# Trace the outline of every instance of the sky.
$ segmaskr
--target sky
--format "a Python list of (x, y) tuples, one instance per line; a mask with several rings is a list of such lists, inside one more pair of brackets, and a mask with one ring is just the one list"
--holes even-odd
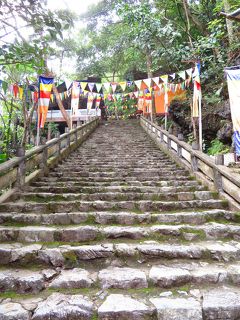
[(80, 14), (85, 13), (89, 5), (96, 4), (100, 1), (98, 0), (48, 0), (48, 5), (49, 9), (62, 9), (66, 8), (71, 10), (77, 13), (78, 14)]
[[(78, 15), (80, 15), (86, 12), (89, 6), (93, 4), (97, 4), (100, 0), (48, 0), (48, 2), (47, 6), (50, 10), (63, 9), (68, 9), (72, 11)], [(63, 67), (62, 69), (63, 73), (69, 71), (74, 73), (75, 64), (73, 60), (72, 59), (64, 58), (63, 63)], [(49, 61), (48, 64), (49, 68), (58, 73), (58, 72), (60, 68), (60, 61)], [(77, 25), (77, 29), (81, 28), (81, 20)]]

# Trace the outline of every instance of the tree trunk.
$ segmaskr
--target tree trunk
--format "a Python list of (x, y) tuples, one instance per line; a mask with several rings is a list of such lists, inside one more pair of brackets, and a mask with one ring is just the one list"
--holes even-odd
[(54, 83), (53, 86), (53, 91), (56, 97), (57, 103), (65, 121), (66, 121), (69, 128), (70, 130), (71, 128), (71, 121), (64, 107), (60, 98), (59, 93)]
[[(235, 40), (234, 38), (233, 21), (231, 20), (226, 18), (226, 23), (228, 35), (229, 43), (230, 45), (233, 44), (234, 40)], [(224, 5), (224, 9), (226, 13), (229, 13), (231, 8), (230, 9), (230, 5), (228, 1), (229, 0), (223, 0)]]
[[(147, 49), (146, 52), (146, 58), (147, 70), (148, 78), (152, 78), (153, 77), (152, 66), (152, 58), (151, 53), (149, 49)], [(155, 122), (154, 121), (156, 117), (156, 111), (154, 95), (154, 91), (152, 89), (151, 96), (151, 121)]]

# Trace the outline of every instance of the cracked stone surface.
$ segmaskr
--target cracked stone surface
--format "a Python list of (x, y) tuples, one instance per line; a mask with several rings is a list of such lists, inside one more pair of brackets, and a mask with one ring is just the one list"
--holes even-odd
[(51, 319), (56, 320), (87, 320), (92, 318), (93, 312), (93, 304), (89, 300), (85, 298), (81, 295), (73, 295), (75, 296), (60, 294), (62, 293), (54, 293), (48, 297), (45, 301), (39, 303), (33, 315), (32, 320), (47, 320)]
[(4, 303), (0, 304), (0, 319), (3, 320), (30, 320), (30, 313), (21, 306), (22, 305), (18, 303), (14, 303), (8, 302), (10, 303)]

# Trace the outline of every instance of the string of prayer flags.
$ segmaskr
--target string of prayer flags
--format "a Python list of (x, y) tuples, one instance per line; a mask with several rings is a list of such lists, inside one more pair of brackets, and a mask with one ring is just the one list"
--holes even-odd
[(88, 83), (88, 86), (91, 92), (93, 91), (95, 84), (96, 83)]
[(157, 86), (159, 85), (159, 77), (156, 77), (152, 78), (152, 79)]
[(87, 82), (80, 82), (80, 85), (83, 91), (85, 90), (88, 84)]
[(96, 87), (98, 94), (102, 88), (102, 84), (100, 83), (96, 83)]
[(165, 84), (168, 83), (168, 75), (162, 75), (164, 76), (160, 76), (160, 78)]
[(187, 69), (186, 72), (189, 77), (189, 83), (192, 77), (193, 69), (194, 68), (189, 68), (191, 69)]
[(119, 82), (120, 87), (122, 88), (123, 92), (126, 90), (127, 82)]
[(150, 78), (146, 79), (143, 79), (143, 81), (147, 86), (149, 89), (151, 86), (152, 79)]
[(186, 72), (184, 71), (179, 72), (177, 73), (179, 77), (180, 77), (184, 80), (186, 80)]
[(52, 76), (51, 78), (40, 76), (39, 77), (39, 90), (38, 109), (38, 128), (43, 128), (47, 117), (47, 115), (49, 104), (54, 78), (53, 80)]
[(137, 80), (135, 81), (134, 81), (138, 89), (141, 90), (142, 80)]
[(109, 91), (111, 84), (106, 82), (106, 83), (103, 84), (107, 92), (109, 92)]
[(113, 93), (115, 92), (117, 87), (117, 83), (111, 83), (111, 85)]

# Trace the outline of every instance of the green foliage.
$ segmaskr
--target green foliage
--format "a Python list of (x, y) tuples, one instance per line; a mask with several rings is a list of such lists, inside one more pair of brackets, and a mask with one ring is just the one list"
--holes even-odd
[(7, 159), (7, 155), (5, 154), (0, 154), (0, 164), (6, 161)]
[(224, 154), (229, 152), (230, 151), (230, 147), (225, 145), (220, 141), (218, 139), (215, 139), (211, 142), (211, 146), (208, 148), (207, 153), (209, 155)]
[(136, 115), (135, 114), (137, 110), (136, 103), (136, 99), (132, 99), (128, 98), (130, 99), (119, 99), (115, 101), (106, 101), (105, 104), (108, 108), (108, 113), (110, 117), (112, 116), (118, 118), (120, 117), (124, 119), (128, 118), (134, 115)]

